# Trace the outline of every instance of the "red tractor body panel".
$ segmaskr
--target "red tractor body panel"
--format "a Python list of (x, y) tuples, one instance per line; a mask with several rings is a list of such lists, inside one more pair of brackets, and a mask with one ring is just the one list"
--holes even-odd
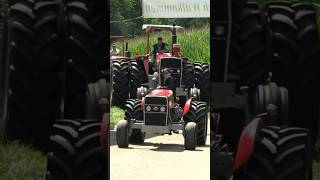
[(158, 61), (163, 57), (172, 57), (171, 53), (157, 53), (156, 58), (157, 62)]
[(163, 96), (168, 98), (168, 106), (171, 108), (175, 107), (174, 106), (174, 98), (172, 90), (166, 89), (156, 89), (152, 91), (147, 95), (146, 96), (146, 97), (151, 96)]
[(173, 95), (173, 94), (172, 90), (166, 89), (156, 89), (152, 91), (146, 96), (165, 96), (169, 97), (169, 96)]
[(248, 161), (252, 154), (254, 149), (255, 141), (257, 132), (261, 125), (261, 121), (263, 121), (259, 118), (255, 118), (257, 119), (252, 120), (246, 127), (242, 133), (240, 137), (240, 139), (238, 143), (237, 153), (236, 155), (234, 164), (233, 169), (235, 171), (245, 164)]
[(185, 116), (189, 111), (191, 104), (191, 100), (193, 99), (189, 99), (185, 104), (183, 111), (183, 116)]

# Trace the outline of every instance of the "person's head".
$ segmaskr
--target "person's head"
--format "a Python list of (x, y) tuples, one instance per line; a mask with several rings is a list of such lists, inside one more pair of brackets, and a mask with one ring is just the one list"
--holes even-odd
[(116, 45), (114, 44), (112, 44), (112, 49), (115, 50), (116, 50)]
[(171, 74), (168, 68), (164, 68), (163, 70), (163, 74), (162, 72), (164, 79), (165, 79), (169, 78)]
[(162, 37), (158, 37), (157, 41), (158, 39), (158, 44), (161, 44), (162, 42)]

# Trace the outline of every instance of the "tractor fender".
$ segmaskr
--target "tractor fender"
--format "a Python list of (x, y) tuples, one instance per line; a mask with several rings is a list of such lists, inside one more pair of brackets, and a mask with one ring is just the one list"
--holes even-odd
[(145, 97), (142, 97), (141, 102), (141, 107), (144, 108), (144, 105)]
[(184, 116), (189, 112), (191, 104), (192, 99), (190, 99), (185, 103), (183, 111), (183, 116)]
[(107, 154), (108, 149), (109, 145), (108, 139), (109, 135), (108, 133), (109, 131), (109, 114), (107, 113), (105, 113), (102, 118), (101, 124), (100, 127), (100, 144), (103, 151), (103, 152)]
[(247, 125), (241, 134), (238, 145), (236, 153), (235, 160), (233, 168), (233, 172), (237, 170), (247, 162), (251, 156), (253, 152), (255, 143), (256, 135), (258, 130), (261, 126), (262, 119), (260, 118), (255, 118)]

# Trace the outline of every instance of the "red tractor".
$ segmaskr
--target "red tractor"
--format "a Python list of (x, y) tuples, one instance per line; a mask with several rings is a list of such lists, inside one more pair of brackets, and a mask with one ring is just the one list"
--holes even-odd
[(161, 135), (166, 134), (176, 133), (180, 130), (182, 130), (185, 138), (185, 148), (188, 150), (194, 150), (197, 145), (205, 145), (206, 141), (207, 133), (208, 110), (206, 102), (197, 101), (191, 98), (185, 103), (183, 108), (175, 101), (173, 91), (166, 88), (158, 88), (153, 90), (141, 99), (131, 99), (127, 100), (125, 114), (125, 120), (118, 121), (116, 132), (117, 143), (120, 148), (128, 147), (129, 143), (144, 143), (145, 133), (149, 133)]
[[(176, 33), (178, 29), (183, 29), (183, 27), (174, 25), (158, 25), (144, 24), (142, 29), (146, 31), (147, 35), (147, 51), (146, 55), (142, 56), (136, 55), (134, 57), (137, 63), (131, 63), (130, 80), (130, 98), (136, 98), (137, 92), (137, 88), (142, 86), (153, 89), (155, 88), (158, 82), (153, 80), (158, 79), (162, 69), (166, 68), (174, 72), (174, 77), (177, 83), (176, 85), (180, 92), (188, 91), (194, 86), (200, 90), (200, 99), (208, 103), (209, 95), (206, 90), (209, 88), (209, 80), (210, 76), (209, 67), (208, 63), (201, 62), (197, 62), (191, 63), (188, 57), (184, 57), (180, 51), (181, 45), (177, 43), (177, 37)], [(150, 37), (152, 32), (162, 30), (167, 30), (172, 32), (172, 41), (171, 45), (169, 49), (171, 48), (171, 52), (156, 53), (155, 56), (151, 54), (150, 42)]]
[[(113, 93), (112, 100), (113, 104), (124, 108), (125, 100), (129, 98), (133, 99), (137, 98), (137, 92), (138, 88), (144, 87), (148, 89), (156, 89), (159, 73), (162, 69), (167, 68), (171, 71), (174, 71), (174, 77), (177, 83), (178, 92), (186, 92), (195, 86), (197, 88), (201, 91), (200, 99), (203, 101), (207, 101), (209, 96), (207, 89), (209, 88), (209, 80), (210, 76), (209, 71), (209, 64), (201, 62), (190, 63), (188, 58), (181, 55), (180, 48), (180, 44), (177, 44), (176, 30), (183, 29), (183, 27), (172, 25), (154, 25), (146, 24), (141, 28), (146, 31), (147, 37), (147, 43), (146, 54), (144, 55), (135, 54), (132, 60), (130, 54), (127, 50), (127, 44), (126, 47), (126, 55), (120, 56), (112, 56), (111, 58), (113, 65), (112, 71), (113, 83)], [(154, 57), (151, 55), (150, 40), (151, 33), (162, 29), (172, 31), (172, 37), (171, 52), (157, 53)], [(124, 48), (124, 37), (113, 37), (110, 38), (121, 40)]]

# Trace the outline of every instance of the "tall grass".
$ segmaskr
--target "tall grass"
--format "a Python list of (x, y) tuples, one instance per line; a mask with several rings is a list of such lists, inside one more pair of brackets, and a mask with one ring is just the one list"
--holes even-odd
[[(181, 46), (181, 51), (183, 56), (188, 57), (192, 61), (203, 61), (209, 63), (210, 59), (210, 26), (208, 25), (203, 28), (199, 29), (187, 29), (183, 31), (177, 31), (177, 41)], [(141, 36), (128, 40), (129, 46), (129, 50), (132, 54), (136, 53), (141, 54), (147, 54), (147, 36)], [(171, 51), (170, 45), (172, 41), (171, 32), (158, 32), (151, 34), (150, 41), (150, 47), (152, 48), (153, 44), (157, 43), (157, 39), (160, 35), (163, 39), (163, 42), (167, 43)]]

